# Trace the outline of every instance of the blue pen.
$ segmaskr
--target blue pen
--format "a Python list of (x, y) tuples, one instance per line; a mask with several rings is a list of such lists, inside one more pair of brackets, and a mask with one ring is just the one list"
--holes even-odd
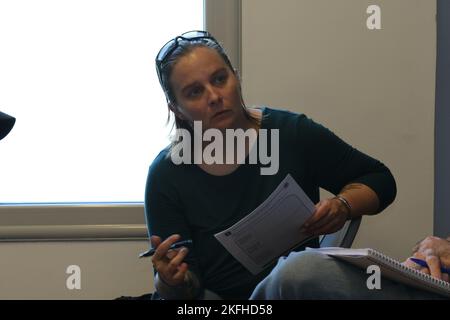
[[(418, 264), (423, 267), (429, 268), (429, 267), (426, 261), (420, 259), (414, 258), (408, 258), (412, 261)], [(450, 268), (446, 268), (441, 266), (441, 273), (445, 273), (450, 274)]]

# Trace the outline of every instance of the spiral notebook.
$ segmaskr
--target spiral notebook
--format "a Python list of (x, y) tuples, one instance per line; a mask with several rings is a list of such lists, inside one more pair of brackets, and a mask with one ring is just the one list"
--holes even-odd
[(309, 248), (306, 249), (317, 251), (350, 263), (365, 269), (370, 265), (379, 265), (381, 272), (381, 276), (410, 286), (439, 294), (450, 298), (450, 283), (433, 277), (411, 268), (404, 265), (398, 261), (387, 256), (378, 251), (369, 248), (363, 249), (352, 249), (329, 247), (315, 249)]

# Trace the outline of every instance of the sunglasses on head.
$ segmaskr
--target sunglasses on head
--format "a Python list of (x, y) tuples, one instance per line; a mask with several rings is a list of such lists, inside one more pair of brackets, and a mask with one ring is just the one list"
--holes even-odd
[(209, 39), (217, 43), (217, 41), (209, 32), (205, 31), (188, 31), (172, 39), (165, 44), (160, 50), (156, 57), (155, 63), (156, 61), (157, 72), (160, 83), (164, 86), (160, 70), (162, 65), (167, 59), (174, 51), (179, 45), (179, 40), (188, 41), (193, 41), (205, 39)]

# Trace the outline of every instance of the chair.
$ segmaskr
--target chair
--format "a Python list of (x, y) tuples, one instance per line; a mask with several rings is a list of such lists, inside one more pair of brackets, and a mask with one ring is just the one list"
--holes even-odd
[(320, 238), (320, 247), (337, 247), (350, 248), (358, 231), (359, 227), (361, 223), (361, 217), (359, 217), (351, 220), (348, 220), (340, 230), (332, 234), (325, 235)]

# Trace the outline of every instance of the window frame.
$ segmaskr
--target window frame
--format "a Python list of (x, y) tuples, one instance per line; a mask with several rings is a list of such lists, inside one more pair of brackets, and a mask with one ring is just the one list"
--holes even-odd
[[(94, 241), (105, 240), (109, 241), (118, 240), (144, 240), (148, 239), (143, 202), (130, 202), (126, 203), (60, 203), (24, 204), (0, 204), (0, 242), (19, 242), (30, 241), (34, 242), (45, 241)], [(236, 69), (240, 70), (241, 64), (240, 54), (241, 42), (241, 0), (230, 0), (224, 1), (204, 0), (204, 28), (212, 33), (223, 45)]]

